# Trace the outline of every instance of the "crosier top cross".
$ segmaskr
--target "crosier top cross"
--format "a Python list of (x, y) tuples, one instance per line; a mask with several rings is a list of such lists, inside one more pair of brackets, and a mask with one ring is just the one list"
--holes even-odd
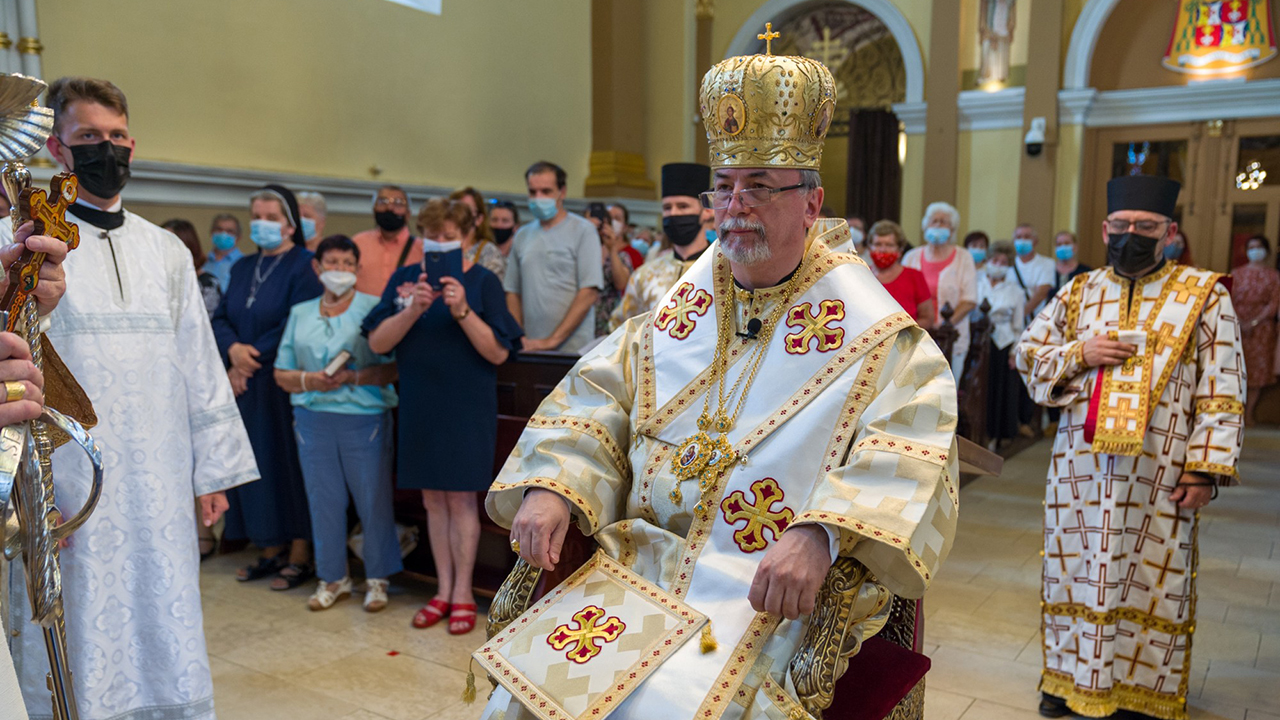
[[(55, 199), (53, 203), (49, 203), (49, 193), (40, 188), (27, 188), (22, 191), (14, 207), (18, 215), (19, 225), (28, 221), (34, 221), (33, 234), (52, 237), (66, 242), (70, 249), (75, 249), (79, 243), (79, 227), (66, 220), (66, 211), (78, 196), (78, 180), (72, 173), (59, 173), (52, 178), (50, 188)], [(10, 266), (8, 273), (9, 286), (0, 304), (0, 309), (9, 311), (8, 331), (14, 331), (24, 304), (39, 282), (39, 269), (45, 258), (45, 254), (24, 250), (19, 259)]]

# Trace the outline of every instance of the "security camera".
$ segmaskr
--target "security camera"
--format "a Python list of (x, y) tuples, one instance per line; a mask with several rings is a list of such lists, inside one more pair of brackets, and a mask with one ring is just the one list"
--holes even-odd
[(1027, 154), (1030, 156), (1035, 157), (1041, 154), (1045, 141), (1046, 118), (1042, 117), (1036, 117), (1031, 120), (1030, 127), (1024, 138)]

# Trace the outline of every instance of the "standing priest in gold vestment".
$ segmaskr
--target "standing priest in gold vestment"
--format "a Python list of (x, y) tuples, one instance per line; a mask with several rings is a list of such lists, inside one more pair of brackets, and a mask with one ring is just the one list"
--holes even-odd
[(1162, 242), (1179, 231), (1173, 217), (1180, 184), (1157, 176), (1127, 176), (1108, 182), (1108, 215), (1101, 230), (1110, 266), (1078, 276), (1058, 292), (1023, 335), (1015, 357), (1033, 398), (1040, 404), (1063, 408), (1047, 481), (1043, 590), (1044, 663), (1041, 714), (1055, 718), (1074, 713), (1102, 718), (1120, 710), (1143, 717), (1185, 719), (1195, 612), (1196, 529), (1199, 512), (1223, 486), (1236, 483), (1245, 384), (1239, 328), (1223, 275), (1163, 260)]
[[(812, 59), (763, 55), (726, 59), (705, 75), (700, 100), (711, 148), (712, 189), (701, 198), (715, 213), (720, 238), (650, 312), (629, 320), (578, 363), (538, 409), (487, 497), (488, 513), (511, 532), (513, 548), (532, 565), (554, 568), (570, 521), (599, 544), (608, 575), (576, 587), (573, 577), (475, 654), (499, 686), (485, 711), (486, 718), (747, 718), (804, 717), (788, 665), (810, 621), (817, 591), (837, 555), (854, 558), (875, 574), (864, 587), (920, 598), (950, 549), (957, 521), (956, 395), (947, 359), (890, 297), (860, 258), (829, 249), (850, 239), (844, 220), (819, 220), (823, 199), (818, 172), (823, 139), (834, 112), (835, 85), (828, 69)], [(868, 635), (884, 624), (881, 604), (849, 632)], [(686, 636), (663, 630), (665, 607), (693, 629)], [(563, 606), (585, 595), (593, 604)], [(641, 605), (649, 615), (627, 615)]]

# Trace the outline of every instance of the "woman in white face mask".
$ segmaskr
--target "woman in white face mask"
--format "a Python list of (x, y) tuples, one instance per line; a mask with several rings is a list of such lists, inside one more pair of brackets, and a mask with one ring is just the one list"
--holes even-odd
[(1012, 439), (1020, 432), (1019, 397), (1022, 383), (1014, 367), (1010, 351), (1024, 329), (1024, 317), (1025, 293), (1013, 277), (1012, 268), (1015, 258), (1014, 245), (1008, 241), (997, 241), (990, 246), (983, 270), (979, 275), (978, 286), (979, 306), (984, 300), (991, 305), (988, 314), (992, 327), (989, 352), (988, 403), (987, 423), (988, 435), (997, 442)]
[(1247, 377), (1245, 425), (1253, 425), (1255, 420), (1254, 412), (1263, 389), (1276, 381), (1277, 335), (1277, 311), (1280, 304), (1280, 275), (1271, 262), (1271, 244), (1264, 236), (1254, 236), (1246, 242), (1246, 263), (1233, 269), (1232, 299), (1241, 330)]
[(350, 238), (337, 234), (320, 241), (311, 264), (325, 291), (320, 298), (297, 304), (291, 309), (275, 361), (275, 381), (290, 395), (299, 454), (309, 507), (319, 584), (307, 603), (311, 610), (324, 610), (350, 594), (354, 585), (347, 568), (347, 495), (351, 493), (363, 530), (363, 558), (367, 579), (364, 609), (374, 613), (387, 605), (388, 577), (402, 569), (400, 549), (393, 517), (391, 468), (393, 448), (390, 410), (398, 403), (393, 385), (397, 367), (390, 358), (374, 354), (360, 331), (363, 319), (380, 299), (354, 290), (360, 250)]

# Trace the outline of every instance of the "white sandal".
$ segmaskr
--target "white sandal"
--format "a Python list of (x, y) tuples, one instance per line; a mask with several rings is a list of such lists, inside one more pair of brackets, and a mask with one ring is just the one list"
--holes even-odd
[(352, 581), (348, 575), (335, 583), (337, 590), (330, 590), (329, 585), (325, 580), (320, 580), (317, 588), (308, 601), (308, 608), (314, 612), (331, 608), (338, 600), (350, 596), (353, 588)]
[(363, 605), (366, 612), (378, 612), (386, 608), (388, 601), (388, 596), (387, 589), (389, 585), (389, 581), (384, 579), (368, 579), (366, 582), (366, 593)]

